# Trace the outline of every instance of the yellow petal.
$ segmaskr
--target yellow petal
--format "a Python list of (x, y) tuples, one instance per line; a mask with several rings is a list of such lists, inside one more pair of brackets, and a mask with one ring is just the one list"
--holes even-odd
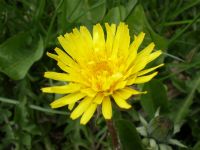
[(121, 98), (126, 100), (127, 99), (131, 97), (133, 95), (143, 94), (147, 92), (141, 92), (129, 87), (124, 87), (126, 88), (116, 91), (116, 92)]
[(126, 62), (125, 61), (126, 65), (126, 68), (124, 69), (128, 69), (131, 64), (132, 64), (135, 59), (136, 58), (138, 49), (142, 42), (144, 38), (145, 34), (146, 33), (141, 32), (138, 36), (136, 36), (134, 40), (130, 46), (129, 49), (129, 56)]
[(153, 42), (151, 43), (141, 51), (139, 52), (137, 57), (140, 59), (141, 59), (145, 56), (148, 56), (153, 50), (155, 46), (155, 44)]
[(96, 52), (101, 51), (103, 50), (104, 52), (105, 48), (105, 43), (104, 32), (100, 24), (96, 24), (93, 28), (93, 41), (94, 49)]
[(93, 102), (97, 104), (101, 104), (104, 97), (105, 96), (101, 93), (100, 93), (98, 94), (97, 94), (93, 101)]
[(133, 63), (134, 63), (133, 67), (131, 67), (131, 73), (130, 75), (134, 74), (142, 70), (143, 69), (144, 69), (148, 62), (148, 59), (149, 55), (152, 51), (155, 45), (156, 44), (152, 43), (148, 45), (145, 49), (140, 52), (136, 58)]
[(115, 33), (116, 29), (116, 24), (111, 24), (111, 27), (112, 33)]
[(148, 59), (148, 63), (152, 61), (158, 57), (162, 54), (162, 51), (160, 50), (155, 52), (154, 52), (149, 55)]
[(75, 55), (76, 57), (75, 51), (76, 53), (75, 48), (76, 47), (74, 47), (72, 42), (70, 40), (69, 42), (69, 38), (67, 41), (66, 37), (60, 36), (59, 35), (58, 40), (59, 42), (65, 51), (72, 57), (76, 59), (76, 58)]
[(91, 57), (89, 56), (91, 53), (87, 43), (86, 43), (84, 38), (77, 28), (74, 28), (73, 31), (73, 35), (72, 33), (70, 37), (73, 42), (73, 43), (76, 48), (76, 50), (78, 54), (79, 55), (83, 58), (80, 59), (86, 59)]
[(57, 61), (58, 61), (58, 56), (54, 54), (47, 52), (47, 54), (46, 52), (47, 56)]
[(60, 49), (58, 48), (53, 49), (55, 50), (58, 55), (58, 59), (64, 63), (66, 65), (76, 68), (77, 67), (77, 63), (70, 57), (64, 52)]
[(118, 54), (119, 46), (120, 42), (120, 38), (123, 31), (124, 23), (120, 22), (120, 23), (117, 28), (116, 34), (114, 39), (113, 44), (112, 56), (110, 56), (114, 59), (116, 59)]
[(127, 81), (120, 81), (118, 82), (117, 82), (114, 88), (115, 90), (124, 88), (127, 84)]
[(141, 76), (153, 71), (158, 68), (163, 66), (165, 64), (160, 64), (160, 65), (147, 69), (144, 70), (139, 72), (138, 75), (139, 76)]
[(108, 96), (104, 98), (102, 104), (102, 113), (105, 119), (111, 119), (112, 115), (112, 107), (110, 99), (110, 97)]
[[(79, 37), (77, 37), (77, 35), (73, 33), (66, 33), (63, 38), (63, 41), (62, 38), (58, 37), (58, 39), (65, 51), (75, 60), (80, 63), (82, 63), (83, 57), (84, 59), (83, 55), (83, 51), (84, 50), (80, 49), (79, 45), (77, 45), (77, 41)], [(66, 43), (61, 43), (64, 42)]]
[(121, 98), (118, 93), (115, 93), (112, 95), (117, 105), (121, 108), (127, 109), (131, 108), (131, 105), (126, 102), (126, 100)]
[(61, 69), (67, 73), (69, 73), (73, 72), (73, 68), (70, 67), (64, 64), (64, 63), (60, 61), (59, 60), (57, 64), (60, 68)]
[(68, 105), (68, 109), (71, 111), (75, 105), (75, 103), (70, 104)]
[(110, 86), (112, 83), (116, 83), (115, 84), (113, 88), (115, 88), (113, 90), (119, 89), (123, 88), (126, 84), (126, 83), (127, 82), (120, 79), (124, 76), (120, 73), (116, 73), (111, 76), (109, 82), (110, 80)]
[(52, 108), (56, 108), (64, 106), (70, 104), (74, 103), (86, 96), (84, 93), (77, 92), (77, 93), (70, 94), (61, 98), (56, 100), (50, 104)]
[(90, 120), (94, 113), (97, 107), (97, 104), (94, 103), (89, 106), (89, 107), (84, 113), (81, 118), (81, 119), (80, 123), (84, 125)]
[(157, 72), (155, 72), (149, 75), (138, 77), (136, 78), (134, 82), (135, 84), (139, 84), (144, 83), (149, 81), (159, 73)]
[(124, 24), (123, 27), (123, 31), (121, 33), (119, 44), (119, 54), (117, 55), (122, 56), (126, 58), (128, 56), (129, 52), (130, 38), (128, 26)]
[(87, 109), (90, 104), (91, 104), (92, 98), (88, 97), (87, 97), (83, 99), (80, 103), (74, 110), (71, 114), (70, 116), (73, 120), (76, 119), (82, 115)]
[(92, 43), (93, 45), (92, 37), (90, 33), (86, 27), (82, 26), (80, 28), (80, 32), (85, 40), (90, 50), (92, 51)]
[(81, 77), (78, 73), (76, 74), (68, 74), (64, 73), (50, 72), (45, 72), (44, 77), (49, 78), (55, 80), (64, 81), (68, 81), (80, 83), (86, 86), (88, 86), (88, 84), (86, 80), (83, 80), (82, 75)]
[(65, 73), (50, 72), (45, 72), (44, 77), (49, 78), (54, 80), (65, 81), (71, 81), (71, 79), (69, 75)]
[(97, 92), (90, 88), (85, 88), (87, 89), (82, 89), (81, 92), (86, 94), (90, 97), (95, 97), (95, 96)]
[(116, 29), (116, 25), (113, 24), (111, 27), (108, 23), (105, 23), (106, 30), (107, 34), (106, 41), (106, 46), (107, 54), (110, 55), (112, 51), (112, 49), (115, 33)]
[(137, 76), (137, 74), (133, 74), (135, 75), (129, 76), (131, 77), (127, 79), (127, 84), (125, 85), (130, 85), (134, 84), (135, 80)]
[(143, 41), (144, 37), (145, 37), (145, 33), (143, 32), (141, 32), (141, 34), (140, 32), (138, 36), (135, 36), (135, 38), (133, 42), (131, 43), (130, 48), (130, 53), (132, 53), (134, 51), (138, 52), (137, 51)]
[(131, 69), (129, 70), (131, 70), (131, 74), (130, 75), (134, 74), (145, 68), (146, 64), (147, 66), (147, 61), (145, 57), (144, 56), (143, 60), (136, 62), (135, 63)]
[(71, 83), (66, 85), (60, 86), (47, 87), (40, 89), (43, 91), (41, 92), (50, 93), (55, 93), (62, 94), (73, 93), (79, 91), (81, 87), (79, 84), (77, 84)]

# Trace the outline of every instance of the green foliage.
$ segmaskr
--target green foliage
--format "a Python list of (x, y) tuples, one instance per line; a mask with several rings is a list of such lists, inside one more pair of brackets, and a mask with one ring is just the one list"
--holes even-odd
[[(162, 58), (157, 61), (164, 62), (165, 66), (160, 69), (158, 78), (138, 88), (149, 91), (144, 95), (135, 97), (133, 102), (134, 110), (126, 111), (120, 111), (116, 109), (114, 116), (116, 127), (122, 146), (123, 150), (134, 149), (141, 150), (143, 146), (135, 128), (148, 123), (137, 116), (143, 116), (147, 121), (152, 120), (155, 112), (159, 107), (162, 115), (171, 119), (175, 124), (175, 130), (172, 138), (177, 140), (171, 142), (178, 146), (172, 148), (179, 150), (183, 149), (180, 144), (182, 143), (192, 150), (199, 150), (200, 132), (200, 104), (199, 100), (200, 90), (200, 52), (199, 37), (200, 31), (199, 27), (200, 19), (200, 0), (194, 0), (187, 1), (183, 0), (166, 1), (152, 0), (76, 0), (72, 1), (68, 0), (35, 0), (31, 1), (23, 0), (0, 0), (0, 111), (1, 115), (0, 120), (0, 133), (1, 137), (0, 142), (0, 149), (34, 149), (41, 150), (45, 149), (50, 150), (58, 149), (77, 150), (89, 150), (112, 149), (111, 140), (107, 131), (107, 127), (104, 119), (97, 114), (87, 126), (81, 126), (78, 121), (73, 121), (69, 119), (69, 111), (65, 108), (57, 110), (52, 110), (49, 105), (58, 95), (43, 94), (40, 90), (41, 87), (57, 84), (52, 81), (43, 78), (43, 73), (47, 70), (57, 70), (56, 63), (49, 59), (45, 54), (46, 51), (50, 51), (59, 45), (56, 38), (61, 34), (71, 31), (75, 27), (85, 25), (91, 30), (93, 24), (100, 23), (118, 23), (122, 20), (128, 24), (132, 40), (134, 35), (142, 31), (146, 33), (144, 46), (150, 42), (154, 42), (157, 49), (163, 50), (164, 54)], [(159, 143), (162, 149), (171, 149), (164, 143)], [(156, 140), (152, 139), (150, 145), (157, 145)]]
[[(40, 59), (43, 53), (43, 42), (41, 38), (41, 37), (31, 37), (31, 32), (26, 32), (24, 33), (19, 33), (14, 36), (10, 38), (0, 45), (0, 71), (6, 74), (7, 75), (11, 78), (17, 80), (24, 78), (27, 73), (27, 72), (34, 62)], [(35, 43), (34, 44), (34, 45), (31, 44)]]
[(121, 144), (123, 150), (132, 150), (134, 148), (136, 150), (144, 150), (143, 146), (141, 142), (141, 140), (137, 132), (135, 127), (130, 121), (124, 120), (119, 120), (115, 121), (117, 131), (118, 131), (119, 136)]
[(181, 148), (187, 148), (187, 146), (186, 146), (179, 141), (175, 139), (172, 139), (172, 138), (175, 134), (175, 132), (173, 132), (174, 128), (174, 126), (173, 121), (168, 118), (168, 117), (160, 115), (160, 109), (158, 109), (155, 114), (153, 118), (151, 119), (149, 123), (140, 115), (141, 126), (140, 126), (136, 128), (142, 137), (142, 142), (145, 146), (146, 149), (153, 149), (151, 150), (157, 149), (166, 150), (164, 149), (170, 150), (172, 149), (172, 145), (175, 145)]
[(145, 32), (146, 36), (145, 41), (146, 39), (146, 43), (153, 42), (151, 41), (155, 42), (156, 45), (158, 49), (163, 49), (161, 50), (165, 51), (167, 47), (167, 40), (163, 37), (162, 37), (156, 33), (155, 32), (149, 24), (147, 19), (145, 15), (144, 9), (143, 9), (142, 5), (138, 4), (132, 11), (129, 15), (126, 21), (129, 25), (129, 27), (131, 35), (138, 33), (142, 31)]
[(145, 91), (148, 91), (148, 93), (141, 96), (141, 102), (142, 106), (145, 111), (150, 117), (151, 118), (153, 117), (157, 109), (160, 108), (161, 110), (161, 112), (165, 112), (165, 113), (169, 111), (168, 101), (167, 96), (166, 90), (164, 86), (161, 81), (157, 80), (153, 80), (151, 81), (143, 87), (144, 92)]
[(197, 142), (195, 146), (194, 146), (192, 150), (196, 150), (200, 149), (200, 142)]
[(193, 103), (192, 100), (193, 102), (194, 93), (199, 86), (200, 84), (200, 79), (199, 77), (196, 81), (195, 79), (195, 83), (192, 88), (191, 91), (188, 96), (183, 103), (181, 108), (179, 110), (177, 114), (175, 119), (175, 123), (178, 123), (176, 124), (180, 123), (180, 121), (184, 119), (184, 117), (188, 114), (189, 110), (189, 108), (192, 104)]

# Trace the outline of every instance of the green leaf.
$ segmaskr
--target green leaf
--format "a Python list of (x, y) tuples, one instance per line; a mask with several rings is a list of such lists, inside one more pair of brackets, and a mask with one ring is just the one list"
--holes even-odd
[(115, 7), (109, 10), (107, 14), (104, 19), (104, 22), (113, 23), (117, 24), (121, 21), (124, 21), (126, 16), (127, 16), (127, 12), (124, 6), (120, 5), (122, 6)]
[(150, 139), (150, 147), (154, 150), (159, 150), (158, 147), (157, 143), (156, 143), (155, 139)]
[(128, 13), (129, 14), (135, 6), (137, 4), (138, 0), (129, 0), (125, 5), (126, 9)]
[(63, 9), (62, 13), (66, 12), (66, 18), (68, 22), (73, 23), (84, 23), (84, 24), (88, 22), (95, 23), (96, 23), (102, 19), (103, 19), (104, 16), (106, 11), (106, 1), (104, 0), (94, 1), (90, 0), (86, 1), (78, 0), (74, 0), (73, 3), (69, 0), (68, 0), (64, 2), (64, 5), (65, 9)]
[(109, 10), (108, 11), (108, 12), (104, 18), (104, 20), (102, 21), (110, 23), (114, 23), (118, 24), (119, 22), (124, 21), (134, 8), (138, 1), (136, 0), (130, 0), (129, 2), (124, 5), (120, 5), (112, 8)]
[(145, 43), (147, 43), (152, 42), (152, 41), (156, 43), (157, 48), (164, 50), (168, 49), (167, 48), (167, 45), (168, 43), (166, 39), (154, 32), (154, 31), (148, 22), (147, 17), (146, 19), (145, 13), (143, 8), (139, 3), (132, 11), (129, 15), (126, 20), (126, 22), (129, 26), (130, 32), (131, 34), (129, 35), (133, 36), (134, 34), (138, 34), (140, 32), (145, 32), (146, 34)]
[(145, 137), (147, 137), (148, 136), (147, 129), (143, 126), (139, 127), (136, 128), (136, 129), (138, 133), (141, 133), (139, 134)]
[(199, 76), (196, 80), (195, 84), (194, 84), (192, 89), (191, 90), (189, 94), (182, 105), (178, 111), (178, 112), (175, 118), (175, 124), (180, 124), (187, 115), (189, 113), (189, 109), (193, 102), (193, 98), (196, 90), (197, 90), (199, 85), (200, 85), (200, 79)]
[(18, 80), (24, 78), (24, 77), (29, 69), (35, 61), (39, 60), (43, 53), (43, 42), (41, 38), (35, 37), (36, 38), (31, 37), (31, 33), (30, 32), (26, 32), (24, 33), (20, 33), (10, 38), (0, 45), (0, 71), (4, 73), (14, 80)]
[(119, 137), (123, 150), (142, 150), (144, 149), (142, 145), (141, 140), (138, 134), (134, 125), (130, 122), (126, 120), (116, 120), (115, 123), (116, 127)]
[(30, 134), (24, 132), (20, 134), (22, 134), (22, 136), (21, 136), (23, 144), (28, 148), (26, 149), (31, 149), (31, 143), (32, 139)]
[(159, 144), (159, 146), (160, 150), (172, 150), (172, 149), (169, 145), (163, 144)]
[(193, 0), (191, 1), (187, 1), (183, 3), (185, 5), (182, 5), (180, 9), (175, 9), (177, 10), (173, 11), (172, 15), (170, 17), (171, 20), (175, 19), (177, 16), (181, 14), (185, 11), (191, 8), (191, 7), (195, 7), (194, 6), (199, 4), (200, 2), (199, 0)]
[(86, 12), (87, 12), (85, 16), (84, 14), (83, 18), (82, 16), (80, 20), (83, 22), (84, 19), (86, 21), (87, 20), (93, 23), (96, 23), (102, 20), (106, 12), (106, 0), (100, 0), (96, 1), (92, 0), (88, 0), (88, 3), (87, 1), (85, 8), (86, 6)]
[(42, 16), (44, 13), (45, 9), (45, 5), (46, 1), (44, 0), (40, 0), (42, 1), (38, 1), (38, 7), (35, 8), (37, 8), (35, 14), (34, 19), (37, 21), (42, 18)]
[(170, 139), (169, 142), (170, 144), (175, 145), (176, 145), (183, 148), (187, 148), (187, 146), (186, 146), (179, 141), (175, 139)]
[(148, 92), (148, 93), (141, 96), (141, 103), (143, 108), (147, 113), (150, 117), (151, 118), (153, 117), (157, 109), (160, 107), (161, 112), (167, 112), (168, 110), (168, 105), (167, 94), (164, 86), (161, 81), (157, 80), (153, 80), (144, 85), (144, 86), (143, 90)]
[(200, 141), (198, 141), (195, 145), (192, 150), (199, 150), (200, 148)]

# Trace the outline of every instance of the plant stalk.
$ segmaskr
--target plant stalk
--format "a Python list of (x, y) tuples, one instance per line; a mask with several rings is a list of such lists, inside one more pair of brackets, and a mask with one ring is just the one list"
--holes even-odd
[(115, 150), (121, 150), (119, 141), (118, 136), (116, 131), (112, 120), (106, 120), (106, 122), (108, 129), (109, 132), (112, 140), (113, 148)]

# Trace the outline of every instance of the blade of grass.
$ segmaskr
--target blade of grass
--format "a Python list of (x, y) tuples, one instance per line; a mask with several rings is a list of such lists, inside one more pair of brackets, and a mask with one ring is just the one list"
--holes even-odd
[(68, 113), (64, 111), (53, 110), (49, 108), (45, 108), (35, 105), (31, 105), (33, 104), (29, 105), (30, 108), (35, 110), (49, 113), (58, 114), (64, 115), (68, 115)]
[(170, 39), (168, 44), (170, 45), (184, 33), (189, 27), (197, 21), (200, 16), (200, 12), (193, 20), (192, 22), (187, 25), (181, 30), (177, 33)]
[(11, 99), (3, 98), (5, 97), (0, 97), (0, 101), (6, 103), (13, 104), (14, 105), (18, 105), (19, 103), (19, 101)]
[(196, 81), (191, 91), (183, 104), (182, 107), (181, 106), (176, 116), (175, 120), (175, 124), (177, 124), (181, 123), (181, 122), (189, 111), (189, 107), (190, 107), (193, 101), (193, 98), (196, 90), (200, 84), (200, 76)]
[(184, 60), (174, 55), (164, 52), (163, 53), (163, 54), (176, 60), (183, 62), (186, 62)]
[[(166, 22), (162, 25), (167, 26), (172, 26), (179, 25), (188, 24), (192, 23), (193, 20), (181, 20), (179, 21)], [(200, 20), (195, 21), (198, 22), (200, 22)]]
[(175, 18), (180, 14), (185, 11), (198, 4), (199, 2), (200, 4), (200, 0), (194, 0), (192, 1), (188, 1), (188, 3), (185, 3), (184, 6), (181, 7), (181, 9), (179, 9), (176, 11), (175, 12), (171, 17), (173, 20)]
[(200, 62), (195, 62), (197, 63), (194, 63), (186, 67), (185, 68), (173, 73), (171, 73), (167, 76), (161, 78), (158, 80), (165, 80), (175, 75), (187, 70), (196, 66), (200, 64)]
[[(46, 108), (31, 104), (27, 106), (30, 108), (38, 111), (49, 113), (56, 114), (64, 115), (68, 115), (68, 113), (64, 111), (53, 110), (49, 108)], [(0, 101), (6, 103), (13, 104), (14, 105), (18, 105), (19, 103), (19, 101), (13, 99), (3, 98), (5, 97), (0, 97)]]
[(56, 8), (52, 18), (49, 26), (47, 30), (46, 38), (45, 39), (44, 46), (45, 48), (48, 44), (50, 34), (53, 27), (53, 25), (55, 21), (56, 17), (58, 13), (58, 11), (63, 2), (63, 0), (61, 0), (57, 7)]
[(37, 23), (39, 20), (42, 16), (43, 15), (45, 10), (45, 6), (46, 0), (41, 0), (37, 3), (40, 3), (38, 5), (37, 12), (36, 10), (34, 18)]

